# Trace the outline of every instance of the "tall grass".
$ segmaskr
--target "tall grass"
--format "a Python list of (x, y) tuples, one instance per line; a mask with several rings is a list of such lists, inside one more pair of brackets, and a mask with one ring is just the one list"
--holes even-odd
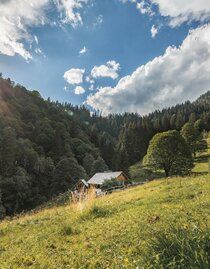
[(73, 210), (73, 211), (81, 213), (85, 211), (88, 211), (94, 204), (96, 197), (96, 189), (94, 188), (89, 188), (89, 189), (82, 191), (78, 194), (80, 195), (78, 196), (73, 193), (71, 194), (70, 199), (71, 206)]
[(168, 230), (159, 231), (155, 236), (150, 242), (149, 247), (145, 256), (146, 260), (147, 268), (159, 269), (160, 268), (165, 269), (163, 268), (177, 269), (175, 268), (186, 269), (192, 269), (197, 268), (210, 269), (210, 230), (206, 227), (195, 227), (184, 227), (172, 228)]

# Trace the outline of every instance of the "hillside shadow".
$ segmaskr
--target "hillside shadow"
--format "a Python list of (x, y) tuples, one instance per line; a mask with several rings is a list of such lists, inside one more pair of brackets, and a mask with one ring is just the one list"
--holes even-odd
[(193, 176), (203, 175), (207, 175), (209, 173), (207, 172), (192, 172), (192, 176), (195, 175)]
[(198, 163), (203, 163), (208, 162), (209, 157), (210, 159), (210, 154), (205, 154), (207, 155), (202, 155), (195, 158), (195, 162)]

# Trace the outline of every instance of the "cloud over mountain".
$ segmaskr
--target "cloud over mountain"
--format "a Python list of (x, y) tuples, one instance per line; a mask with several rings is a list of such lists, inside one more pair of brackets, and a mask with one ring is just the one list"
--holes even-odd
[(170, 106), (187, 100), (193, 100), (205, 92), (210, 89), (210, 23), (194, 30), (191, 30), (186, 38), (180, 47), (168, 47), (163, 55), (155, 58), (151, 61), (139, 67), (130, 75), (121, 78), (115, 87), (106, 87), (102, 88), (96, 93), (88, 97), (86, 102), (93, 108), (101, 111), (105, 115), (112, 113), (133, 112), (137, 112), (141, 114), (145, 114), (157, 109)]
[(118, 78), (118, 72), (120, 68), (120, 64), (115, 61), (109, 61), (104, 65), (98, 66), (94, 66), (91, 72), (92, 77), (94, 78), (105, 77), (110, 77), (108, 78), (114, 79)]
[(69, 70), (64, 73), (64, 78), (68, 83), (73, 85), (75, 84), (79, 84), (83, 82), (83, 76), (85, 72), (85, 69), (81, 69), (73, 68)]

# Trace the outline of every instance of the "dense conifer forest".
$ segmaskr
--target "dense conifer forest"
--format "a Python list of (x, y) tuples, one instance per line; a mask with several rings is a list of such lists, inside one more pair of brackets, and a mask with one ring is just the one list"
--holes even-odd
[(93, 114), (84, 106), (79, 107), (66, 103), (61, 103), (43, 99), (37, 91), (29, 91), (21, 85), (16, 84), (9, 79), (4, 79), (1, 75), (0, 82), (0, 217), (31, 209), (59, 194), (73, 188), (79, 178), (87, 179), (96, 172), (108, 170), (122, 170), (129, 175), (129, 166), (143, 159), (146, 154), (150, 139), (157, 133), (172, 130), (180, 131), (184, 124), (188, 122), (195, 124), (199, 130), (210, 131), (210, 91), (194, 102), (188, 102), (158, 111), (152, 113), (146, 116), (135, 114), (126, 113), (122, 115), (111, 115), (103, 117), (97, 113)]

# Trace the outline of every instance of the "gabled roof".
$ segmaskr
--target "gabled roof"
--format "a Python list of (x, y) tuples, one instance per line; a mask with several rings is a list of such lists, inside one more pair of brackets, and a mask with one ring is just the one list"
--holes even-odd
[(110, 180), (116, 178), (122, 174), (124, 172), (120, 171), (117, 171), (119, 172), (105, 172), (97, 173), (86, 183), (91, 184), (101, 185), (103, 184), (105, 180)]
[(83, 179), (80, 179), (79, 182), (81, 182), (87, 187), (88, 187), (88, 183)]

